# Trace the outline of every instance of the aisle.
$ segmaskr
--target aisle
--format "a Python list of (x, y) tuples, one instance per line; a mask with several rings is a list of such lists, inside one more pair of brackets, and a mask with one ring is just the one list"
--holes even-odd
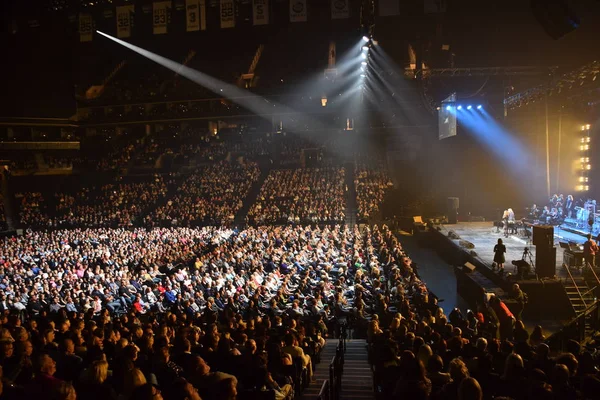
[(326, 344), (321, 354), (321, 362), (315, 365), (314, 376), (317, 382), (310, 384), (310, 386), (304, 390), (300, 399), (307, 400), (312, 400), (316, 399), (322, 386), (324, 381), (329, 378), (329, 365), (335, 355), (337, 345), (339, 340), (334, 338), (326, 339)]
[(368, 354), (365, 340), (360, 339), (346, 340), (346, 352), (344, 356), (344, 365), (343, 369), (340, 399), (344, 400), (349, 399), (358, 399), (363, 400), (370, 399), (374, 399), (374, 395), (372, 383), (372, 373), (368, 361)]
[(445, 300), (439, 304), (443, 308), (445, 313), (449, 314), (454, 307), (460, 307), (463, 311), (469, 307), (464, 300), (457, 294), (457, 285), (453, 267), (443, 260), (433, 249), (420, 246), (415, 236), (397, 236), (400, 242), (411, 258), (418, 266), (418, 273), (431, 291), (439, 298)]

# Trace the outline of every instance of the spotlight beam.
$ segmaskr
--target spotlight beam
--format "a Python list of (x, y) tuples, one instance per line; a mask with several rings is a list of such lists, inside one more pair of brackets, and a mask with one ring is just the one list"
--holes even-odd
[(221, 96), (225, 97), (260, 116), (270, 121), (273, 114), (290, 116), (293, 115), (297, 116), (294, 120), (303, 119), (298, 125), (303, 126), (309, 125), (317, 129), (332, 128), (323, 126), (322, 123), (306, 116), (301, 113), (281, 104), (279, 104), (265, 98), (212, 77), (208, 75), (129, 43), (109, 35), (100, 31), (95, 31), (99, 34), (147, 58), (164, 67), (173, 71)]

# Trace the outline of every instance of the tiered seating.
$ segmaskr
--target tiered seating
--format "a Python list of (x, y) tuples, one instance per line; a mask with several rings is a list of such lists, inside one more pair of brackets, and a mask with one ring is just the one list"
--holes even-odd
[(120, 183), (108, 184), (98, 188), (84, 189), (74, 196), (58, 195), (59, 205), (54, 225), (62, 227), (66, 226), (71, 227), (81, 226), (90, 227), (126, 227), (133, 226), (137, 219), (146, 208), (166, 197), (167, 193), (167, 187), (163, 177), (157, 176), (148, 181), (136, 183)]
[(387, 191), (392, 188), (393, 184), (387, 172), (386, 165), (374, 163), (368, 164), (362, 163), (357, 161), (355, 164), (355, 185), (357, 197), (358, 217), (360, 221), (365, 221), (378, 212), (383, 201)]
[(177, 190), (173, 197), (164, 204), (160, 206), (146, 217), (145, 223), (151, 226), (194, 226), (198, 224), (226, 224), (232, 222), (238, 210), (242, 207), (243, 201), (247, 195), (253, 183), (258, 179), (260, 172), (257, 164), (251, 162), (243, 164), (223, 162), (203, 167), (198, 171), (189, 176)]
[(343, 221), (345, 212), (345, 168), (332, 167), (320, 168), (273, 170), (266, 178), (256, 202), (251, 208), (248, 214), (248, 221), (253, 224), (290, 223), (327, 223)]

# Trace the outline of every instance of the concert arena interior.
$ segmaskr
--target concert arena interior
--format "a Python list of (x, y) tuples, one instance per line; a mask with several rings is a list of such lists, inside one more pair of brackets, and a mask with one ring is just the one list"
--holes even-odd
[(3, 50), (0, 118), (0, 400), (246, 400), (383, 400), (600, 399), (600, 78), (600, 2), (596, 0), (509, 0), (502, 2), (451, 0), (3, 0), (0, 4), (0, 46)]

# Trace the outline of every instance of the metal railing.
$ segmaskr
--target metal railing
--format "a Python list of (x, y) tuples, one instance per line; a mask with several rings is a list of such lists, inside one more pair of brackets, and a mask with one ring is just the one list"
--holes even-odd
[(585, 307), (587, 308), (587, 305), (583, 297), (579, 288), (574, 279), (568, 266), (568, 265), (563, 263), (563, 267), (565, 268), (570, 279), (576, 289), (579, 296)]

